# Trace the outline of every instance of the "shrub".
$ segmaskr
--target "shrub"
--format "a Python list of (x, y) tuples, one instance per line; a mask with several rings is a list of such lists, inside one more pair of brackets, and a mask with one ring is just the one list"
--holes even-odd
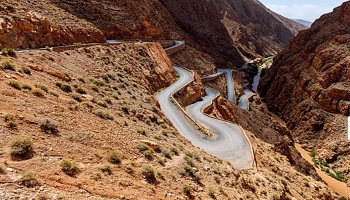
[(16, 57), (16, 51), (14, 49), (10, 48), (11, 49), (3, 48), (2, 50), (2, 54), (6, 56)]
[(146, 159), (147, 158), (149, 160), (151, 160), (153, 157), (153, 151), (149, 149), (149, 150), (144, 151), (143, 153)]
[(316, 153), (317, 152), (313, 149), (309, 154), (312, 158), (315, 157)]
[(76, 90), (76, 92), (82, 94), (86, 94), (87, 93), (86, 90), (80, 87), (77, 87)]
[(155, 178), (155, 173), (154, 169), (150, 166), (144, 166), (142, 171), (142, 175), (148, 180), (154, 180)]
[(12, 129), (16, 129), (17, 127), (16, 121), (15, 120), (15, 116), (11, 114), (7, 114), (3, 117), (5, 118), (5, 122), (7, 123), (7, 127)]
[(44, 97), (45, 95), (45, 91), (39, 88), (36, 88), (32, 89), (32, 94), (38, 97)]
[(36, 178), (34, 173), (30, 172), (26, 172), (28, 173), (25, 173), (19, 181), (20, 183), (21, 184), (27, 187), (34, 187), (38, 185), (39, 185), (39, 183)]
[(85, 83), (86, 83), (85, 79), (84, 78), (80, 76), (80, 77), (77, 78), (80, 82)]
[(140, 152), (143, 152), (147, 150), (150, 150), (150, 147), (147, 145), (143, 143), (139, 143), (136, 147)]
[(8, 85), (16, 89), (21, 90), (21, 88), (20, 84), (16, 81), (12, 81), (8, 82)]
[(39, 88), (47, 93), (49, 92), (49, 91), (48, 87), (44, 86), (45, 85), (36, 84), (35, 87), (38, 88)]
[(164, 149), (161, 150), (161, 151), (164, 156), (169, 159), (172, 159), (170, 152)]
[(170, 149), (170, 152), (177, 156), (179, 155), (179, 151), (174, 147)]
[(47, 118), (41, 121), (40, 126), (41, 130), (46, 133), (57, 134), (59, 133), (58, 127), (57, 123), (54, 120)]
[(103, 119), (108, 120), (114, 120), (114, 116), (108, 112), (107, 111), (97, 110), (93, 113)]
[(32, 86), (27, 84), (23, 84), (21, 88), (25, 90), (30, 90), (28, 91), (32, 90)]
[(133, 174), (135, 170), (134, 169), (132, 166), (128, 165), (127, 165), (125, 169), (125, 171), (129, 174)]
[(69, 93), (67, 92), (72, 92), (72, 90), (71, 86), (60, 82), (57, 82), (56, 85), (58, 87), (63, 91)]
[(106, 175), (111, 175), (112, 174), (112, 170), (110, 165), (105, 165), (99, 168), (101, 172), (105, 174)]
[(31, 70), (30, 69), (26, 67), (23, 67), (21, 68), (24, 73), (30, 75), (31, 75)]
[(17, 137), (13, 139), (12, 139), (10, 143), (11, 151), (10, 153), (12, 157), (20, 158), (23, 159), (31, 157), (33, 153), (33, 145), (30, 139), (29, 139), (25, 137)]
[(192, 195), (193, 188), (191, 186), (187, 185), (183, 185), (183, 190), (185, 194), (189, 197), (193, 196)]
[(11, 58), (3, 58), (1, 64), (0, 63), (0, 68), (4, 70), (9, 70), (16, 71), (14, 62), (13, 61)]
[(81, 95), (77, 93), (73, 93), (71, 96), (72, 98), (78, 102), (82, 102), (83, 100)]
[(121, 164), (122, 160), (122, 159), (119, 153), (115, 151), (112, 151), (108, 153), (107, 158), (108, 162), (112, 163), (113, 164)]
[(79, 170), (74, 162), (71, 161), (66, 159), (63, 159), (60, 164), (60, 166), (63, 172), (68, 175), (71, 176), (73, 176), (79, 172)]
[(211, 187), (210, 186), (208, 190), (208, 194), (211, 198), (215, 198), (215, 190)]

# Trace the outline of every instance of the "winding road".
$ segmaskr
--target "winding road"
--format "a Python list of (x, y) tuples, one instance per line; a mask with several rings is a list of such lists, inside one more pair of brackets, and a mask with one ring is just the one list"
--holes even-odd
[(248, 84), (249, 83), (244, 83), (243, 85), (244, 95), (242, 95), (239, 99), (238, 106), (244, 110), (249, 110), (249, 103), (248, 99), (253, 95), (255, 94), (255, 93), (251, 91), (251, 90), (247, 88)]
[(224, 72), (226, 77), (227, 86), (228, 100), (233, 103), (235, 104), (236, 99), (235, 98), (234, 81), (233, 83), (232, 71), (234, 70), (228, 69), (219, 69), (216, 71), (220, 72)]
[[(210, 88), (205, 89), (207, 96), (203, 97), (203, 99), (187, 107), (185, 112), (173, 97), (173, 94), (187, 85), (194, 80), (194, 75), (188, 71), (174, 65), (174, 69), (179, 73), (179, 78), (177, 81), (157, 95), (157, 99), (164, 114), (172, 123), (175, 128), (188, 140), (194, 145), (222, 159), (230, 161), (237, 169), (242, 169), (251, 168), (254, 164), (254, 156), (250, 144), (243, 131), (238, 125), (228, 122), (212, 118), (204, 114), (204, 109), (212, 104), (212, 101), (220, 95), (217, 91)], [(230, 85), (227, 89), (231, 90), (229, 96), (233, 102), (235, 100), (233, 80), (232, 77), (232, 70), (221, 69), (218, 73), (209, 76), (209, 78), (214, 78), (224, 73)], [(215, 137), (208, 137), (202, 133), (196, 124), (199, 124), (207, 129)], [(174, 46), (166, 48), (166, 50), (171, 50), (171, 48), (177, 48), (185, 43), (177, 41)]]
[(241, 129), (238, 125), (224, 121), (212, 118), (204, 114), (204, 109), (212, 104), (212, 101), (221, 94), (217, 91), (207, 87), (205, 89), (207, 96), (203, 97), (202, 101), (199, 101), (187, 107), (186, 108), (187, 113), (194, 119), (199, 123), (206, 127), (209, 131), (215, 135), (215, 139), (205, 139), (201, 142), (203, 147), (205, 147), (205, 150), (215, 155), (220, 158), (227, 160), (233, 163), (236, 168), (240, 169), (244, 169), (248, 168), (252, 166), (254, 162), (252, 152), (248, 141)]
[(259, 84), (261, 77), (262, 68), (260, 67), (258, 67), (258, 71), (257, 75), (254, 76), (254, 79), (252, 85), (252, 90), (255, 92), (257, 92), (257, 88)]

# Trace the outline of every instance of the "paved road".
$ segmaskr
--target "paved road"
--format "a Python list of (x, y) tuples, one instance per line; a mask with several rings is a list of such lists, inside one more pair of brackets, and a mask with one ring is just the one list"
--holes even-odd
[(222, 72), (217, 72), (217, 73), (206, 76), (201, 77), (201, 79), (209, 79), (218, 77), (222, 74), (224, 73)]
[(203, 97), (203, 100), (195, 103), (187, 107), (186, 108), (187, 113), (194, 119), (199, 123), (206, 127), (209, 131), (215, 135), (215, 139), (202, 139), (200, 146), (201, 147), (220, 158), (227, 160), (234, 164), (235, 167), (239, 169), (243, 169), (251, 167), (253, 164), (253, 157), (250, 145), (241, 129), (238, 125), (234, 124), (224, 121), (212, 118), (208, 116), (203, 113), (204, 109), (210, 105), (211, 105), (213, 99), (220, 95), (218, 91), (207, 87), (205, 89), (207, 96)]
[(157, 99), (160, 105), (162, 111), (165, 115), (173, 124), (176, 129), (187, 139), (194, 145), (218, 157), (219, 158), (227, 160), (233, 163), (236, 168), (241, 169), (248, 168), (253, 165), (253, 156), (251, 152), (249, 144), (241, 130), (238, 126), (233, 124), (208, 117), (202, 113), (202, 109), (206, 106), (210, 104), (212, 99), (216, 97), (219, 93), (209, 88), (206, 88), (207, 96), (203, 98), (203, 101), (198, 102), (188, 107), (187, 106), (188, 114), (191, 116), (205, 127), (209, 129), (216, 136), (213, 138), (209, 138), (204, 135), (193, 122), (191, 122), (179, 108), (171, 101), (170, 96), (179, 89), (193, 81), (193, 78), (191, 73), (179, 67), (174, 67), (179, 74), (179, 79), (173, 84), (157, 95)]
[(243, 85), (244, 95), (242, 95), (239, 99), (238, 106), (243, 109), (245, 110), (249, 110), (249, 103), (248, 98), (255, 94), (255, 93), (248, 89), (247, 86), (248, 84), (246, 83), (244, 84)]
[(233, 103), (235, 104), (236, 101), (235, 96), (234, 84), (233, 80), (232, 73), (233, 70), (227, 69), (219, 69), (216, 71), (220, 72), (224, 72), (226, 77), (227, 85), (228, 100)]
[(257, 88), (259, 84), (261, 78), (261, 74), (262, 68), (260, 67), (258, 67), (258, 74), (254, 76), (254, 79), (252, 85), (252, 90), (255, 92), (257, 92)]

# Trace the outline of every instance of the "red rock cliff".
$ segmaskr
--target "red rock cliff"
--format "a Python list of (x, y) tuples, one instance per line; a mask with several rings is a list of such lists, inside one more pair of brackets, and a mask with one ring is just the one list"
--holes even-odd
[(290, 47), (282, 53), (276, 58), (274, 63), (262, 80), (259, 86), (259, 91), (262, 97), (265, 97), (268, 108), (287, 121), (288, 127), (294, 131), (295, 138), (300, 142), (308, 145), (309, 149), (314, 148), (319, 150), (320, 156), (330, 161), (336, 161), (343, 164), (342, 159), (349, 157), (349, 146), (346, 141), (346, 118), (350, 113), (350, 61), (349, 57), (350, 49), (349, 45), (350, 41), (350, 2), (344, 2), (341, 6), (337, 8), (331, 13), (324, 15), (313, 24), (311, 28), (300, 32), (296, 38), (290, 43)]

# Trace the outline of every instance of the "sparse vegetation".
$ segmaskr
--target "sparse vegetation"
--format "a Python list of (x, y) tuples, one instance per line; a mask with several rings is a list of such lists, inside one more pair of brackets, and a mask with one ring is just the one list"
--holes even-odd
[(7, 56), (16, 57), (17, 55), (16, 56), (16, 51), (15, 50), (11, 48), (7, 49), (8, 48), (3, 48), (2, 51), (2, 55)]
[(68, 175), (71, 176), (73, 176), (79, 172), (79, 170), (74, 162), (71, 161), (66, 159), (64, 159), (60, 162), (60, 166), (63, 172)]
[(72, 98), (78, 102), (82, 102), (83, 100), (81, 95), (77, 93), (73, 93), (71, 96)]
[(24, 71), (22, 72), (26, 74), (31, 75), (31, 70), (27, 67), (22, 67), (21, 70)]
[(187, 185), (183, 185), (183, 192), (187, 195), (185, 196), (192, 197), (192, 193), (193, 189), (191, 186)]
[(215, 192), (214, 188), (210, 187), (209, 188), (208, 190), (208, 194), (211, 198), (215, 198)]
[(23, 159), (31, 157), (34, 151), (33, 150), (33, 146), (32, 142), (29, 138), (25, 137), (16, 137), (12, 139), (10, 143), (11, 151), (10, 153), (12, 157), (16, 158), (20, 158)]
[(38, 97), (44, 97), (45, 95), (45, 91), (39, 88), (33, 88), (35, 89), (31, 89), (33, 90), (31, 91), (33, 95), (37, 96)]
[(17, 128), (17, 124), (15, 118), (15, 116), (11, 114), (6, 114), (4, 117), (6, 124), (7, 122), (7, 127), (12, 129), (16, 129)]
[(111, 175), (112, 174), (112, 170), (110, 165), (104, 165), (99, 168), (101, 172), (105, 174), (106, 175)]
[(31, 172), (28, 172), (24, 174), (19, 181), (21, 185), (23, 185), (27, 187), (34, 187), (38, 185), (39, 185), (39, 183), (35, 176), (35, 174)]
[(76, 90), (77, 93), (82, 94), (87, 94), (86, 90), (80, 87), (77, 87)]
[(32, 90), (32, 86), (28, 84), (24, 84), (20, 87), (24, 90), (30, 90), (28, 91)]
[(121, 164), (122, 160), (121, 155), (116, 151), (112, 151), (108, 153), (107, 158), (108, 162), (112, 163), (113, 164)]
[(308, 154), (313, 158), (314, 158), (316, 154), (316, 151), (314, 149)]
[(142, 175), (148, 180), (154, 180), (155, 178), (155, 173), (154, 169), (150, 166), (144, 166), (142, 171)]
[(42, 131), (46, 133), (57, 134), (59, 133), (57, 122), (49, 118), (47, 118), (43, 119), (40, 123), (40, 127)]
[(58, 87), (63, 91), (68, 93), (73, 91), (72, 90), (72, 89), (70, 85), (59, 82), (57, 82), (56, 85)]
[(34, 86), (37, 88), (39, 88), (47, 93), (49, 92), (49, 91), (48, 87), (43, 85), (37, 84)]
[(19, 83), (16, 81), (11, 81), (7, 83), (9, 84), (8, 85), (18, 90), (21, 90), (21, 86), (20, 83)]
[(15, 65), (13, 61), (14, 60), (8, 57), (4, 57), (6, 58), (2, 58), (0, 66), (1, 69), (5, 70), (9, 70), (16, 71), (16, 69)]
[(110, 113), (106, 111), (101, 110), (97, 110), (93, 113), (98, 116), (102, 119), (109, 120), (114, 120), (114, 116)]

